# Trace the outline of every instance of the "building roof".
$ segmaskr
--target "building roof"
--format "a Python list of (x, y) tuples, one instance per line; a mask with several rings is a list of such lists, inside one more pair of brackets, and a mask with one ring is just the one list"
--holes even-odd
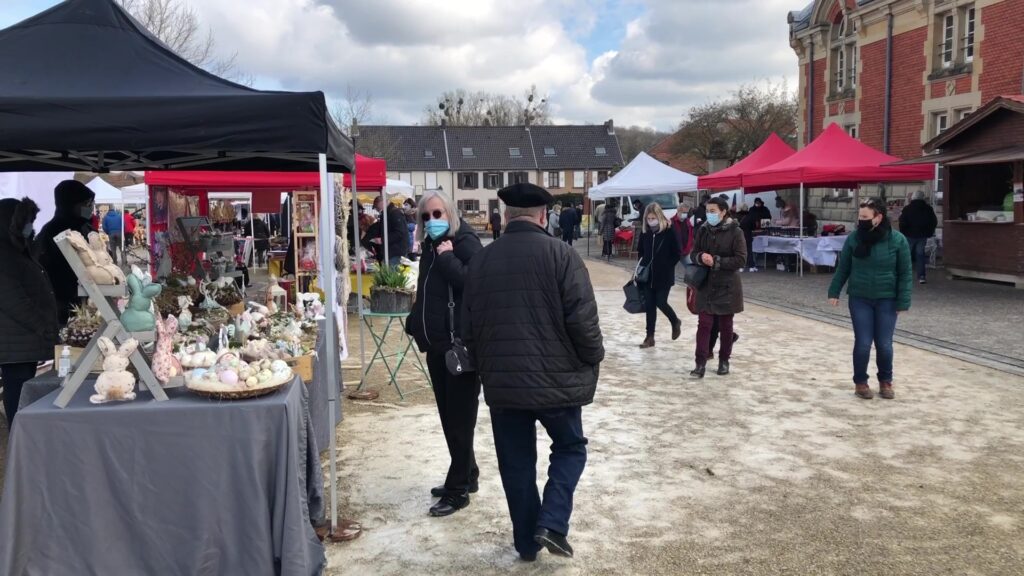
[(997, 97), (952, 126), (947, 130), (926, 143), (923, 147), (926, 152), (931, 153), (946, 146), (961, 135), (977, 126), (993, 115), (1003, 110), (1024, 115), (1024, 95), (1010, 95)]
[[(390, 171), (475, 171), (498, 170), (502, 171), (529, 170), (588, 170), (611, 169), (625, 164), (614, 131), (614, 123), (610, 122), (598, 125), (494, 126), (464, 127), (418, 126), (360, 126), (357, 146), (360, 152), (386, 158)], [(432, 158), (425, 153), (430, 150)]]

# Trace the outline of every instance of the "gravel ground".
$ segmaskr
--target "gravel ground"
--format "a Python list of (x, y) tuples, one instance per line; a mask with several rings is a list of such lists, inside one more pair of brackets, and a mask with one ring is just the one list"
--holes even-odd
[[(405, 575), (524, 574), (1024, 574), (1024, 379), (911, 347), (897, 345), (896, 401), (864, 401), (853, 398), (849, 364), (851, 330), (753, 305), (736, 320), (742, 336), (733, 359), (733, 375), (694, 381), (685, 376), (692, 364), (694, 317), (685, 315), (684, 338), (671, 343), (666, 322), (660, 319), (657, 347), (643, 352), (635, 347), (643, 338), (643, 319), (621, 311), (621, 289), (628, 272), (591, 261), (608, 353), (594, 405), (584, 409), (584, 425), (590, 440), (589, 462), (579, 487), (570, 538), (578, 553), (571, 562), (544, 554), (536, 564), (519, 563), (511, 546), (511, 527), (496, 468), (487, 409), (482, 407), (476, 445), (482, 473), (480, 491), (469, 508), (443, 520), (428, 518), (429, 488), (441, 480), (448, 460), (429, 390), (414, 393), (400, 406), (372, 373), (370, 380), (383, 394), (374, 404), (346, 402), (346, 419), (339, 429), (339, 481), (343, 516), (362, 520), (366, 533), (354, 542), (328, 546), (329, 574)], [(685, 314), (681, 290), (670, 301)], [(539, 433), (538, 444), (542, 460), (549, 442)]]

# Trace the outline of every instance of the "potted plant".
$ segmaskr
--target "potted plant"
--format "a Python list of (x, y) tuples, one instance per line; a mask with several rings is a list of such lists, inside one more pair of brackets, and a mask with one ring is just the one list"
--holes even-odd
[(406, 273), (397, 267), (385, 266), (380, 266), (374, 274), (370, 297), (372, 311), (378, 313), (407, 313), (411, 310), (415, 290), (407, 288), (408, 278)]

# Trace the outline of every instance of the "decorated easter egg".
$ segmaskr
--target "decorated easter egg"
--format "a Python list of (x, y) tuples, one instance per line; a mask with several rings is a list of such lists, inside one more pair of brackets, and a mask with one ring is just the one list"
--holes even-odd
[(237, 385), (238, 381), (238, 373), (231, 369), (227, 369), (220, 373), (220, 381), (227, 385)]
[(192, 379), (199, 379), (203, 378), (206, 374), (208, 370), (201, 368), (197, 368), (192, 371)]
[(272, 362), (271, 367), (272, 372), (277, 373), (282, 373), (287, 372), (289, 368), (286, 362), (282, 360), (276, 360)]
[(254, 376), (250, 376), (250, 377), (246, 379), (245, 383), (247, 387), (252, 387), (256, 386), (259, 382), (258, 378)]
[(261, 370), (257, 377), (260, 384), (261, 383), (265, 383), (270, 381), (272, 377), (272, 373), (268, 370)]
[(251, 369), (247, 366), (246, 366), (239, 369), (238, 373), (240, 380), (246, 380), (254, 374)]

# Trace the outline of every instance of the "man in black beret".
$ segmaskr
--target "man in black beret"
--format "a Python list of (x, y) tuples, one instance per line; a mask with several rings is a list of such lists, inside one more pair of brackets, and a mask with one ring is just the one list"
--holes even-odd
[[(524, 561), (533, 561), (542, 546), (554, 554), (572, 557), (573, 551), (567, 540), (574, 492), (585, 465), (587, 440), (582, 430), (581, 407), (592, 402), (604, 353), (595, 297), (587, 269), (575, 249), (546, 233), (547, 206), (553, 199), (545, 189), (527, 182), (501, 189), (498, 194), (506, 206), (506, 232), (474, 257), (466, 277), (462, 319), (462, 336), (474, 357), (490, 411), (499, 469), (513, 525), (514, 546)], [(536, 483), (536, 422), (542, 423), (552, 441), (548, 480), (541, 499)]]
[(50, 280), (56, 298), (59, 326), (66, 325), (72, 307), (80, 303), (78, 292), (78, 279), (54, 241), (54, 237), (67, 230), (75, 230), (86, 236), (93, 231), (91, 221), (95, 209), (94, 202), (95, 194), (83, 183), (73, 180), (65, 180), (57, 185), (54, 191), (56, 210), (52, 219), (42, 227), (36, 239), (36, 249), (39, 255), (39, 260)]

